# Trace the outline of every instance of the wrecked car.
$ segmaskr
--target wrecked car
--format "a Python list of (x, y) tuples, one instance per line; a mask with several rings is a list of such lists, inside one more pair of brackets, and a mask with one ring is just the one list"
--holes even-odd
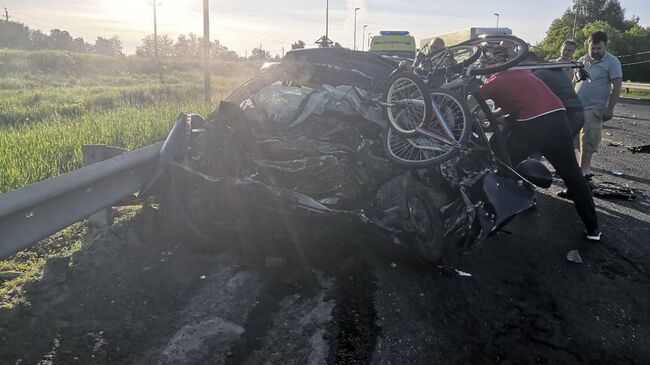
[[(391, 75), (399, 66), (398, 62), (371, 53), (339, 49), (306, 49), (289, 52), (281, 62), (266, 69), (233, 92), (204, 120), (200, 115), (184, 113), (180, 115), (163, 147), (156, 179), (167, 183), (157, 184), (171, 223), (181, 228), (182, 239), (206, 246), (218, 245), (226, 234), (269, 236), (273, 230), (309, 237), (316, 231), (345, 232), (341, 227), (374, 234), (409, 248), (428, 261), (441, 262), (466, 252), (498, 231), (516, 215), (534, 206), (534, 189), (531, 183), (550, 186), (550, 173), (537, 161), (528, 160), (515, 168), (499, 164), (497, 127), (472, 121), (467, 143), (445, 162), (427, 166), (406, 166), (396, 163), (386, 148), (387, 120), (378, 98)], [(419, 144), (416, 136), (404, 143)]]

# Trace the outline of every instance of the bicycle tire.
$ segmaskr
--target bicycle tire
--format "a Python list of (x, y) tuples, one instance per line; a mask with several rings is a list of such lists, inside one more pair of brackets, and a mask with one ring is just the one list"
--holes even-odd
[[(466, 102), (457, 94), (448, 90), (440, 89), (434, 89), (430, 94), (432, 98), (442, 110), (441, 113), (461, 113), (460, 119), (457, 118), (454, 124), (450, 129), (455, 132), (457, 146), (449, 146), (445, 149), (441, 148), (439, 142), (430, 137), (422, 135), (416, 136), (404, 136), (394, 132), (393, 128), (386, 128), (384, 135), (383, 147), (388, 158), (392, 161), (402, 166), (410, 168), (423, 168), (439, 164), (448, 160), (457, 155), (459, 151), (458, 146), (464, 146), (467, 142), (471, 133), (472, 124), (472, 120), (470, 112)], [(451, 103), (446, 108), (445, 101)], [(450, 107), (456, 110), (449, 110)], [(460, 121), (461, 125), (457, 125)]]
[[(401, 72), (391, 76), (388, 81), (382, 97), (383, 101), (387, 104), (404, 103), (402, 107), (392, 106), (384, 106), (385, 116), (388, 121), (390, 126), (398, 133), (405, 136), (412, 136), (416, 134), (416, 128), (430, 120), (432, 113), (431, 98), (427, 87), (421, 78), (410, 72)], [(406, 109), (409, 113), (413, 112), (414, 117), (408, 116), (404, 117), (403, 111)], [(411, 102), (416, 99), (416, 103)], [(404, 125), (400, 124), (401, 121)]]
[[(461, 70), (477, 61), (480, 56), (480, 50), (478, 46), (474, 45), (456, 45), (448, 48), (448, 51), (451, 51), (454, 56), (455, 64), (450, 65), (441, 67), (441, 68), (430, 70), (429, 71), (435, 74), (445, 73), (450, 70), (455, 69)], [(430, 66), (439, 61), (435, 59), (441, 54), (435, 54), (430, 57), (426, 61)], [(459, 63), (457, 59), (457, 55), (459, 55), (463, 53), (469, 54), (469, 56), (464, 58)]]
[(485, 45), (480, 45), (483, 43), (494, 43), (499, 42), (501, 43), (506, 42), (511, 44), (513, 49), (518, 49), (515, 55), (507, 61), (501, 64), (484, 66), (470, 70), (470, 75), (484, 75), (502, 71), (510, 68), (522, 62), (528, 54), (528, 44), (520, 38), (514, 36), (500, 35), (486, 35), (460, 43), (458, 46), (469, 46), (474, 45), (480, 47), (481, 49), (479, 53), (484, 53), (486, 49)]

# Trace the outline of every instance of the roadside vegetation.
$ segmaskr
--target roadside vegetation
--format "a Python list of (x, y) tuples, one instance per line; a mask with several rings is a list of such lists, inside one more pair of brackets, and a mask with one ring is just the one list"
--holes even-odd
[[(205, 116), (233, 89), (258, 72), (260, 63), (247, 60), (212, 61), (212, 102), (204, 102), (201, 60), (162, 59), (163, 82), (161, 84), (156, 64), (150, 57), (134, 56), (113, 56), (55, 51), (0, 50), (0, 194), (81, 167), (83, 144), (106, 144), (131, 150), (140, 148), (165, 138), (179, 113), (185, 111), (197, 112)], [(48, 258), (68, 256), (90, 241), (85, 224), (78, 223), (0, 262), (0, 306), (12, 306), (22, 302), (22, 284), (38, 276)], [(127, 220), (138, 211), (134, 208), (120, 208), (119, 218)]]
[(626, 97), (643, 100), (650, 100), (650, 90), (633, 89), (629, 89), (629, 92), (626, 92), (625, 87), (621, 94), (621, 96)]
[(133, 150), (164, 139), (177, 115), (184, 110), (206, 115), (233, 89), (257, 72), (259, 64), (247, 61), (223, 61), (214, 63), (212, 80), (213, 102), (204, 103), (202, 74), (200, 61), (167, 60), (163, 62), (163, 84), (159, 79), (155, 62), (145, 57), (106, 56), (55, 51), (40, 51), (36, 52), (0, 50), (0, 172), (0, 194), (80, 167), (82, 159), (81, 144), (106, 144)]

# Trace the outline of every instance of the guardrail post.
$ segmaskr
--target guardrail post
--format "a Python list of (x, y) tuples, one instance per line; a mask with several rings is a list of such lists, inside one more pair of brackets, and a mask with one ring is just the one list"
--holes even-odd
[[(120, 155), (128, 151), (121, 148), (104, 145), (84, 144), (82, 145), (83, 161), (83, 167), (88, 166), (98, 162), (106, 160)], [(94, 227), (103, 227), (110, 226), (113, 221), (112, 206), (109, 206), (89, 216), (87, 222)]]

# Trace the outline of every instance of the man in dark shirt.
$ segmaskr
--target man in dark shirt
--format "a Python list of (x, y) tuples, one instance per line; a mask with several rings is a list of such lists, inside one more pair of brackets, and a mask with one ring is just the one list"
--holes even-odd
[(535, 152), (541, 152), (551, 164), (572, 192), (571, 196), (577, 211), (585, 226), (586, 238), (592, 241), (599, 241), (601, 237), (594, 204), (587, 182), (583, 177), (573, 151), (573, 144), (563, 103), (547, 86), (529, 70), (511, 70), (494, 74), (480, 87), (480, 93), (483, 98), (493, 100), (503, 114), (508, 114), (515, 120), (507, 145), (512, 161), (515, 165)]
[(574, 90), (572, 82), (566, 76), (564, 72), (560, 67), (553, 69), (540, 69), (533, 71), (534, 75), (544, 82), (549, 88), (563, 103), (565, 107), (572, 137), (576, 137), (580, 130), (584, 124), (584, 110), (581, 102)]

